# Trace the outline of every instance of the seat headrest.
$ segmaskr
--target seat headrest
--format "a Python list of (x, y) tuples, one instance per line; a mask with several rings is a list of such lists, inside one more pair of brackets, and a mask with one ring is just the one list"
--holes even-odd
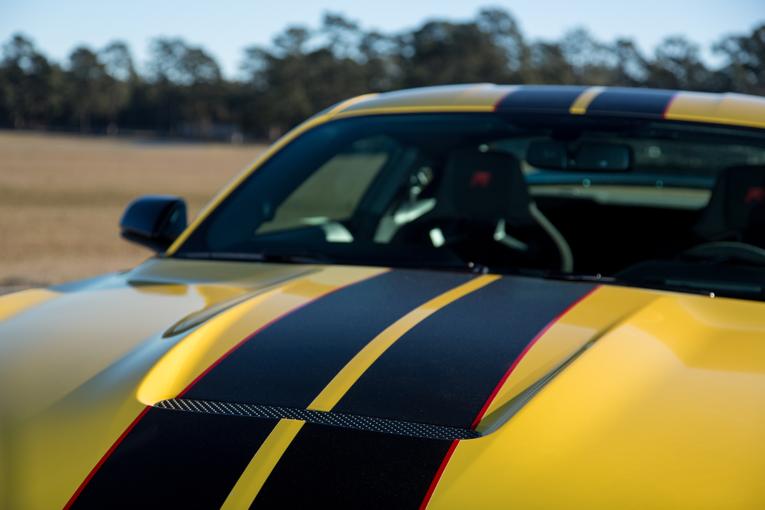
[(739, 240), (758, 243), (765, 238), (765, 166), (735, 166), (723, 170), (718, 176), (709, 202), (695, 228), (697, 234), (706, 239), (714, 240), (726, 237), (735, 237)]
[(519, 160), (509, 153), (485, 152), (469, 149), (460, 149), (452, 152), (448, 155), (443, 177), (436, 197), (438, 213), (444, 215), (490, 221), (495, 221), (500, 219), (526, 221), (530, 219), (529, 206), (531, 202), (527, 185), (521, 170)]

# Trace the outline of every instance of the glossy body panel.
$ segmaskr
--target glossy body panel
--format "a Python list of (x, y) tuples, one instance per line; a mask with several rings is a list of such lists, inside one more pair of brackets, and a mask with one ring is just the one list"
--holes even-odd
[[(283, 502), (278, 496), (298, 477), (315, 484), (316, 493), (331, 497), (330, 483), (347, 483), (346, 501), (371, 508), (374, 491), (389, 488), (374, 481), (380, 468), (401, 488), (386, 501), (439, 508), (503, 507), (538, 508), (764, 508), (762, 431), (765, 426), (765, 304), (605, 285), (588, 294), (584, 289), (548, 310), (542, 306), (561, 291), (552, 280), (549, 291), (533, 297), (514, 296), (516, 308), (527, 304), (532, 312), (516, 314), (506, 331), (511, 335), (536, 313), (534, 331), (523, 331), (520, 356), (508, 352), (469, 403), (482, 411), (473, 425), (484, 436), (453, 443), (282, 420), (269, 422), (235, 463), (241, 474), (218, 478), (216, 498), (228, 508)], [(170, 258), (151, 259), (134, 270), (47, 290), (31, 290), (0, 298), (0, 508), (61, 508), (69, 502), (114, 507), (105, 488), (127, 476), (119, 466), (151, 461), (154, 424), (166, 432), (193, 426), (198, 440), (209, 430), (224, 435), (243, 422), (190, 415), (144, 419), (152, 403), (182, 396), (226, 359), (271, 326), (301, 316), (295, 312), (390, 271), (386, 268), (195, 261)], [(383, 369), (399, 378), (385, 392), (383, 376), (351, 406), (353, 412), (401, 416), (403, 408), (422, 399), (410, 418), (442, 397), (463, 393), (490, 363), (475, 363), (472, 373), (456, 364), (438, 386), (439, 366), (462, 358), (437, 349), (470, 340), (479, 349), (495, 344), (479, 326), (467, 340), (450, 321), (509, 315), (498, 298), (487, 306), (464, 308), (474, 294), (506, 277), (450, 274), (432, 293), (396, 310), (344, 353), (343, 362), (313, 381), (305, 407), (328, 412), (360, 389), (359, 383)], [(172, 254), (215, 206), (275, 152), (312, 127), (345, 116), (415, 112), (522, 110), (519, 93), (554, 106), (548, 114), (595, 115), (632, 113), (637, 117), (764, 128), (765, 100), (747, 96), (658, 91), (646, 93), (601, 88), (514, 87), (482, 84), (417, 90), (355, 98), (317, 115), (279, 141), (250, 169), (223, 191), (168, 251)], [(364, 313), (346, 314), (342, 298), (332, 308), (333, 336), (352, 335)], [(412, 290), (400, 285), (367, 313), (376, 315), (398, 291), (411, 299)], [(414, 355), (404, 345), (413, 339), (429, 349)], [(326, 324), (316, 330), (316, 342), (331, 342)], [(279, 384), (293, 377), (297, 387), (302, 374), (281, 370)], [(439, 400), (440, 415), (450, 415), (449, 399)], [(172, 460), (166, 466), (170, 487), (184, 481), (172, 478)], [(297, 344), (291, 332), (285, 338), (284, 353)], [(334, 466), (325, 459), (339, 452), (344, 460)], [(218, 390), (205, 396), (222, 400), (232, 396)]]
[(59, 293), (46, 289), (29, 289), (27, 290), (18, 292), (11, 295), (7, 295), (0, 297), (0, 321), (7, 320), (13, 316), (42, 303), (45, 301), (55, 298)]
[[(323, 268), (254, 264), (153, 260), (125, 274), (107, 276), (73, 292), (64, 292), (0, 323), (0, 389), (3, 463), (8, 490), (3, 492), (2, 508), (61, 508), (96, 463), (148, 403), (177, 394), (225, 352), (260, 326), (306, 301), (340, 286), (381, 273), (381, 268)], [(166, 329), (185, 316), (247, 292), (255, 296), (211, 318), (188, 333), (168, 338), (162, 336)], [(210, 283), (210, 274), (221, 274), (223, 282)], [(13, 296), (4, 298), (9, 307)]]
[[(589, 342), (591, 346), (528, 401), (524, 407), (485, 437), (459, 442), (429, 503), (432, 508), (470, 505), (489, 506), (499, 501), (543, 507), (587, 504), (592, 508), (612, 506), (627, 493), (639, 492), (638, 506), (697, 507), (735, 497), (728, 506), (745, 508), (765, 499), (758, 489), (762, 464), (757, 437), (765, 421), (765, 304), (604, 286), (571, 309), (542, 335), (508, 378), (488, 410), (484, 422), (495, 422), (508, 402)], [(154, 260), (126, 274), (106, 277), (77, 292), (63, 293), (5, 321), (0, 327), (1, 347), (35, 366), (34, 378), (3, 363), (3, 388), (15, 388), (4, 393), (4, 447), (13, 461), (7, 507), (46, 508), (62, 506), (87, 473), (146, 404), (177, 395), (231, 347), (259, 327), (306, 301), (338, 287), (380, 274), (382, 268), (320, 267)], [(163, 329), (187, 314), (244, 292), (255, 294), (178, 337), (162, 338)], [(301, 426), (289, 424), (275, 439), (279, 449), (257, 453), (266, 465), (278, 465)], [(92, 347), (40, 357), (40, 350), (54, 352), (62, 344), (84, 342), (87, 337)], [(541, 490), (542, 481), (561, 485), (560, 492)], [(83, 316), (108, 318), (109, 329)], [(233, 493), (229, 502), (246, 500), (254, 495), (246, 489), (242, 500)], [(210, 283), (209, 274), (222, 274), (223, 282)], [(25, 342), (13, 342), (20, 331), (23, 323)], [(108, 338), (107, 346), (97, 346), (100, 338)], [(265, 476), (256, 469), (250, 480)]]
[(489, 436), (459, 443), (428, 508), (491, 507), (499, 500), (509, 507), (533, 508), (761, 508), (765, 499), (761, 476), (765, 467), (765, 449), (760, 437), (765, 418), (765, 317), (762, 304), (694, 296), (659, 295), (608, 329), (589, 350), (538, 393), (514, 418)]
[(670, 120), (676, 120), (711, 123), (761, 128), (765, 127), (765, 102), (764, 98), (737, 94), (720, 94), (684, 92), (678, 94), (672, 102), (666, 112), (665, 117)]

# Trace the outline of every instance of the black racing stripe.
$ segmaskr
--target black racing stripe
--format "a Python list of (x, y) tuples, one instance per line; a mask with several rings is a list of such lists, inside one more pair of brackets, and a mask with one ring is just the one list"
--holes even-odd
[(355, 354), (384, 329), (413, 309), (436, 296), (468, 281), (472, 276), (459, 273), (395, 270), (344, 288), (311, 303), (261, 331), (224, 360), (183, 395), (187, 399), (214, 400), (305, 408)]
[(568, 113), (570, 107), (579, 96), (588, 87), (578, 86), (554, 86), (526, 86), (510, 93), (501, 100), (497, 105), (497, 111), (525, 110), (541, 110), (558, 111), (562, 113)]
[[(470, 427), (488, 397), (517, 357), (545, 326), (593, 289), (593, 285), (511, 277), (506, 277), (466, 295), (430, 316), (399, 339), (365, 373), (334, 408), (333, 413), (363, 410), (362, 414), (420, 422)], [(307, 424), (295, 438), (255, 499), (252, 508), (302, 507), (328, 505), (343, 508), (416, 508), (420, 506), (453, 441), (409, 437)]]
[(652, 89), (608, 88), (595, 97), (587, 109), (586, 114), (627, 114), (661, 118), (668, 105), (676, 93), (675, 91)]
[[(261, 331), (219, 364), (184, 395), (189, 398), (281, 405), (305, 408), (336, 374), (362, 347), (393, 322), (426, 301), (471, 279), (468, 274), (419, 271), (391, 271), (338, 290), (310, 303)], [(73, 508), (135, 508), (145, 506), (215, 508), (220, 506), (258, 448), (277, 421), (220, 414), (189, 413), (153, 408), (137, 422), (95, 473), (74, 502)]]
[(397, 436), (379, 433), (335, 428), (321, 425), (306, 424), (301, 430), (267, 480), (251, 506), (255, 509), (286, 508), (315, 508), (313, 507), (383, 509), (416, 508), (420, 505), (433, 477), (452, 442), (448, 441)]
[(489, 396), (513, 362), (544, 327), (593, 289), (594, 285), (517, 277), (505, 277), (461, 298), (433, 314), (403, 336), (384, 353), (360, 378), (332, 410), (336, 412), (435, 424), (461, 428), (470, 427)]
[(219, 508), (259, 447), (276, 424), (276, 420), (266, 420), (218, 415), (193, 414), (153, 408), (145, 415), (100, 468), (73, 504), (73, 509), (200, 508)]

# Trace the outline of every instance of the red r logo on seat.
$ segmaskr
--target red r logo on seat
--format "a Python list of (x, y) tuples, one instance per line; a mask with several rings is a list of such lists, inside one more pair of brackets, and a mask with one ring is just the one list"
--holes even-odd
[(470, 187), (475, 188), (477, 187), (484, 188), (488, 187), (490, 185), (492, 178), (491, 172), (485, 171), (475, 171), (471, 177), (470, 182)]
[(752, 203), (762, 203), (765, 199), (765, 187), (757, 186), (753, 186), (748, 189), (745, 198), (745, 203), (748, 205)]

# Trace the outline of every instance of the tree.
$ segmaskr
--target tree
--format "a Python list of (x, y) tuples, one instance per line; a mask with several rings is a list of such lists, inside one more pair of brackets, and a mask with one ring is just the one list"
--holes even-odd
[(46, 125), (56, 117), (61, 106), (61, 72), (59, 67), (50, 63), (42, 54), (37, 51), (32, 41), (20, 34), (16, 34), (3, 46), (1, 94), (2, 109), (6, 111), (10, 126), (19, 128)]
[(139, 80), (132, 56), (126, 43), (119, 41), (113, 41), (98, 52), (97, 57), (102, 64), (109, 81), (108, 87), (105, 93), (108, 96), (105, 111), (108, 121), (107, 133), (116, 133), (118, 129), (118, 117), (129, 103), (134, 89), (137, 85)]
[(649, 86), (661, 88), (698, 90), (704, 90), (711, 74), (701, 60), (699, 47), (680, 36), (671, 36), (663, 40), (656, 50), (654, 60), (648, 67), (648, 74), (646, 81)]
[(68, 92), (67, 101), (73, 110), (81, 131), (90, 131), (93, 119), (103, 121), (107, 119), (113, 120), (123, 103), (125, 98), (120, 101), (119, 94), (122, 84), (107, 73), (107, 68), (99, 59), (98, 54), (86, 47), (82, 46), (77, 48), (70, 54), (67, 75)]
[(765, 95), (765, 23), (753, 29), (752, 33), (748, 35), (728, 36), (713, 46), (714, 52), (725, 57), (726, 63), (720, 71), (728, 88), (733, 88), (743, 92)]
[(530, 55), (528, 45), (517, 22), (508, 12), (498, 8), (482, 9), (478, 15), (477, 24), (505, 53), (510, 81), (520, 83), (524, 81), (523, 73), (528, 68)]
[(618, 68), (617, 63), (618, 58), (612, 46), (598, 41), (584, 28), (578, 28), (566, 33), (560, 43), (560, 49), (570, 69), (572, 83), (587, 83), (599, 85), (603, 85), (617, 81)]
[(497, 44), (491, 34), (485, 31), (475, 22), (455, 23), (444, 21), (430, 21), (415, 31), (400, 37), (398, 53), (403, 74), (402, 85), (407, 87), (455, 83), (480, 82), (494, 81), (499, 82), (508, 81), (510, 64), (506, 50)]
[(458, 21), (434, 19), (396, 34), (364, 29), (358, 22), (335, 12), (325, 13), (318, 26), (289, 25), (267, 45), (246, 47), (239, 74), (236, 79), (225, 79), (215, 58), (203, 48), (177, 38), (159, 37), (150, 43), (150, 57), (143, 72), (137, 69), (126, 43), (115, 41), (97, 51), (85, 47), (75, 48), (64, 67), (47, 59), (27, 37), (17, 33), (4, 44), (0, 61), (0, 126), (26, 128), (58, 127), (113, 132), (124, 127), (174, 135), (183, 134), (211, 136), (238, 128), (256, 137), (274, 137), (313, 114), (341, 100), (358, 94), (429, 85), (474, 82), (609, 85), (742, 92), (765, 95), (765, 23), (748, 32), (727, 36), (712, 47), (721, 63), (711, 67), (702, 57), (702, 47), (680, 36), (667, 37), (651, 54), (644, 54), (631, 39), (599, 40), (583, 28), (574, 29), (556, 40), (528, 40), (514, 17), (504, 9), (481, 9), (473, 19)]
[(181, 85), (191, 85), (201, 83), (218, 83), (222, 78), (221, 70), (215, 59), (202, 48), (191, 46), (181, 39), (177, 38), (158, 38), (153, 40), (150, 46), (151, 57), (148, 65), (150, 76), (154, 81), (171, 83)]
[(371, 81), (364, 60), (365, 56), (358, 40), (360, 34), (355, 24), (338, 15), (327, 14), (321, 30), (313, 32), (304, 27), (292, 26), (276, 36), (270, 49), (255, 46), (246, 49), (242, 68), (255, 93), (261, 96), (260, 113), (271, 121), (265, 128), (272, 136), (278, 134), (316, 112), (348, 96), (364, 93), (370, 89)]

